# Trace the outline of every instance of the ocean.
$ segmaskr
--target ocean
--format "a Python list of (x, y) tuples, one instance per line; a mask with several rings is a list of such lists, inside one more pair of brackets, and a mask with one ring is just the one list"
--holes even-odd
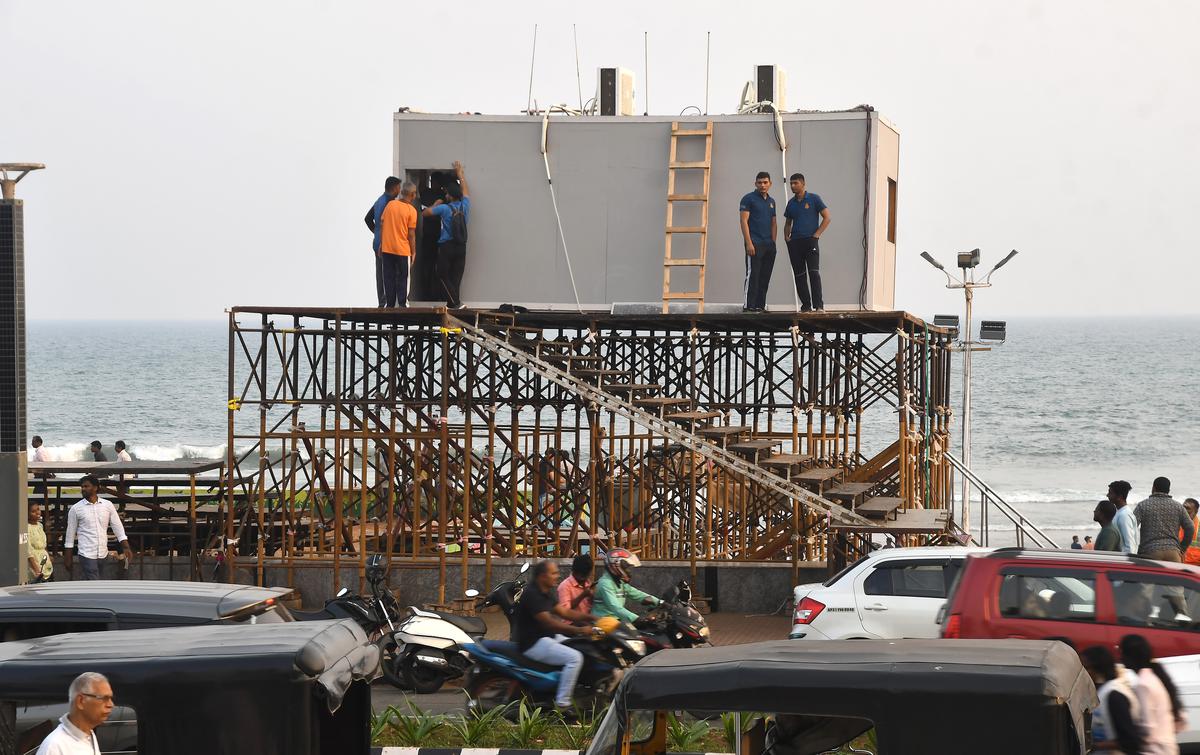
[[(1095, 534), (1090, 512), (1113, 479), (1126, 479), (1134, 485), (1131, 501), (1145, 497), (1155, 476), (1169, 476), (1176, 498), (1200, 495), (1200, 319), (1196, 318), (1022, 319), (1008, 323), (1008, 342), (994, 350), (974, 355), (972, 468), (1002, 496), (1063, 545), (1074, 535)], [(82, 459), (89, 441), (100, 439), (111, 458), (113, 442), (123, 438), (136, 458), (164, 460), (223, 456), (226, 430), (227, 324), (220, 322), (31, 322), (28, 327), (29, 433), (42, 435), (53, 459)], [(954, 410), (959, 411), (960, 362), (956, 356)], [(1002, 531), (993, 530), (993, 545), (1008, 540)]]

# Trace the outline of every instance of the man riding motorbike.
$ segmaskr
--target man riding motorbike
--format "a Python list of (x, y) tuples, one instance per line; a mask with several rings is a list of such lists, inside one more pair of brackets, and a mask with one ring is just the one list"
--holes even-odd
[[(563, 667), (556, 694), (555, 705), (563, 712), (570, 711), (575, 684), (584, 661), (583, 653), (561, 643), (569, 635), (591, 635), (594, 630), (590, 627), (577, 626), (561, 618), (566, 615), (559, 605), (556, 590), (559, 580), (558, 566), (554, 561), (542, 560), (533, 567), (531, 582), (523, 591), (516, 607), (515, 639), (521, 653), (533, 660), (550, 665)], [(594, 622), (594, 617), (573, 612), (572, 618), (580, 618)]]
[(646, 605), (657, 606), (663, 604), (660, 599), (639, 590), (631, 585), (629, 569), (640, 566), (640, 560), (635, 554), (623, 548), (615, 548), (604, 554), (606, 572), (595, 582), (594, 595), (593, 614), (599, 617), (611, 616), (625, 622), (633, 623), (639, 616), (625, 607), (626, 602), (632, 600)]

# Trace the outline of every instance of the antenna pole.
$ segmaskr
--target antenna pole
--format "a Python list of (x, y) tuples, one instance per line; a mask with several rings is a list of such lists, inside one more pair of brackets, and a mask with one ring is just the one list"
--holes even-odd
[(576, 26), (574, 23), (572, 27), (574, 41), (577, 78), (577, 86), (580, 111), (583, 111), (584, 107), (584, 103), (582, 98), (581, 79), (579, 53)]
[(644, 76), (645, 82), (644, 115), (648, 115), (649, 105), (648, 65), (648, 32), (644, 32)]
[(705, 86), (705, 97), (704, 114), (707, 115), (709, 106), (709, 90), (711, 50), (711, 31), (706, 32), (706, 53)]
[(530, 115), (532, 106), (532, 92), (534, 73), (534, 65), (536, 57), (537, 24), (535, 23), (534, 28), (532, 49), (531, 56), (531, 61), (529, 87), (528, 92), (526, 113)]

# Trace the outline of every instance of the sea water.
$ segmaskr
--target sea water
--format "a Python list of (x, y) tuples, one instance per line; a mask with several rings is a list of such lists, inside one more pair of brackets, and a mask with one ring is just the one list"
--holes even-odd
[[(1133, 483), (1132, 502), (1145, 497), (1155, 476), (1171, 477), (1176, 498), (1200, 495), (1200, 318), (1026, 319), (1009, 322), (1007, 343), (974, 356), (972, 468), (992, 487), (1060, 543), (1097, 531), (1090, 514), (1112, 480), (1123, 479)], [(228, 340), (226, 322), (75, 322), (43, 321), (28, 324), (29, 431), (43, 436), (53, 459), (83, 459), (90, 441), (100, 439), (111, 459), (113, 442), (123, 438), (136, 458), (150, 460), (223, 457), (226, 431)], [(893, 441), (895, 416), (874, 412), (865, 439), (873, 445)], [(957, 418), (961, 410), (961, 358), (955, 355), (953, 407)], [(1007, 535), (997, 531), (992, 544), (1005, 543)]]

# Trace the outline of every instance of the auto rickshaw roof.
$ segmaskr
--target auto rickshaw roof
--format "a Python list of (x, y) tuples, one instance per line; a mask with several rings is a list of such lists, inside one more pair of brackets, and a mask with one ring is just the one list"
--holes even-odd
[(195, 699), (198, 689), (220, 690), (250, 680), (259, 685), (316, 682), (331, 711), (336, 710), (346, 689), (356, 680), (370, 680), (378, 676), (379, 650), (352, 620), (255, 624), (211, 625), (64, 634), (17, 642), (0, 643), (0, 700), (65, 700), (68, 684), (79, 674), (91, 670), (109, 676), (118, 700), (142, 696), (148, 688)]
[[(1057, 641), (992, 640), (787, 641), (663, 651), (645, 658), (626, 675), (617, 693), (617, 702), (627, 710), (688, 710), (718, 712), (735, 711), (869, 719), (876, 727), (881, 749), (886, 741), (908, 752), (1083, 752), (1085, 711), (1095, 708), (1095, 690), (1073, 649)], [(1020, 727), (1004, 723), (1022, 721)]]

